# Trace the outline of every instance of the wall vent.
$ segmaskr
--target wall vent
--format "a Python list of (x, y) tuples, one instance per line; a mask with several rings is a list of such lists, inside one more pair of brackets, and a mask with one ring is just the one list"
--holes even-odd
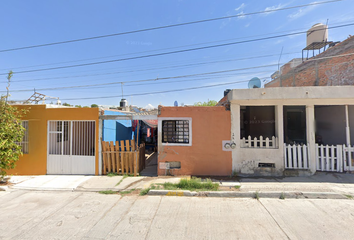
[(267, 168), (275, 168), (275, 163), (258, 163), (258, 167)]

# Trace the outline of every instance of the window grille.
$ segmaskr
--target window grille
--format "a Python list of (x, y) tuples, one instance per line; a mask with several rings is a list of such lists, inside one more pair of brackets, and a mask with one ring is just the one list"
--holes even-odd
[(189, 121), (187, 120), (163, 120), (162, 123), (162, 143), (174, 143), (185, 144), (189, 144), (190, 140), (190, 136)]
[(21, 142), (16, 142), (16, 144), (22, 147), (22, 153), (24, 154), (28, 154), (29, 152), (29, 144), (28, 127), (28, 120), (22, 121), (22, 126), (25, 130), (24, 131), (24, 135)]

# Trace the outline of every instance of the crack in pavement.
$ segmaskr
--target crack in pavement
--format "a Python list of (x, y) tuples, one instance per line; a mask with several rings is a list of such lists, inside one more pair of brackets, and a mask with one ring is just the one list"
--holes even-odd
[(153, 217), (152, 218), (150, 222), (150, 223), (149, 229), (145, 236), (145, 240), (148, 239), (148, 238), (151, 228), (153, 221), (154, 220), (157, 213), (160, 207), (162, 199), (162, 197), (160, 197), (160, 200), (156, 210)]
[(273, 220), (284, 234), (286, 235), (287, 239), (291, 239), (288, 235), (276, 220), (270, 212), (260, 200), (258, 200), (258, 201), (268, 213)]

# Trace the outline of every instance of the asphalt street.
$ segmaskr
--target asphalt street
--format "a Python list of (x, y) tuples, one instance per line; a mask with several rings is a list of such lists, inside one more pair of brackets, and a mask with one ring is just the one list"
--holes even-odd
[(354, 200), (316, 199), (273, 199), (227, 198), (185, 197), (157, 196), (137, 196), (105, 195), (91, 192), (43, 191), (14, 190), (0, 193), (1, 206), (0, 211), (1, 220), (0, 229), (0, 239), (353, 239), (354, 233)]

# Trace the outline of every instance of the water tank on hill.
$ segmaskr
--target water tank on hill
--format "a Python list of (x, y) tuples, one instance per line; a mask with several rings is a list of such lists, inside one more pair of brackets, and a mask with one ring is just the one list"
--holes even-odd
[(318, 23), (314, 25), (307, 31), (307, 45), (305, 46), (308, 46), (315, 42), (327, 42), (328, 40), (328, 30), (327, 25), (320, 23)]

